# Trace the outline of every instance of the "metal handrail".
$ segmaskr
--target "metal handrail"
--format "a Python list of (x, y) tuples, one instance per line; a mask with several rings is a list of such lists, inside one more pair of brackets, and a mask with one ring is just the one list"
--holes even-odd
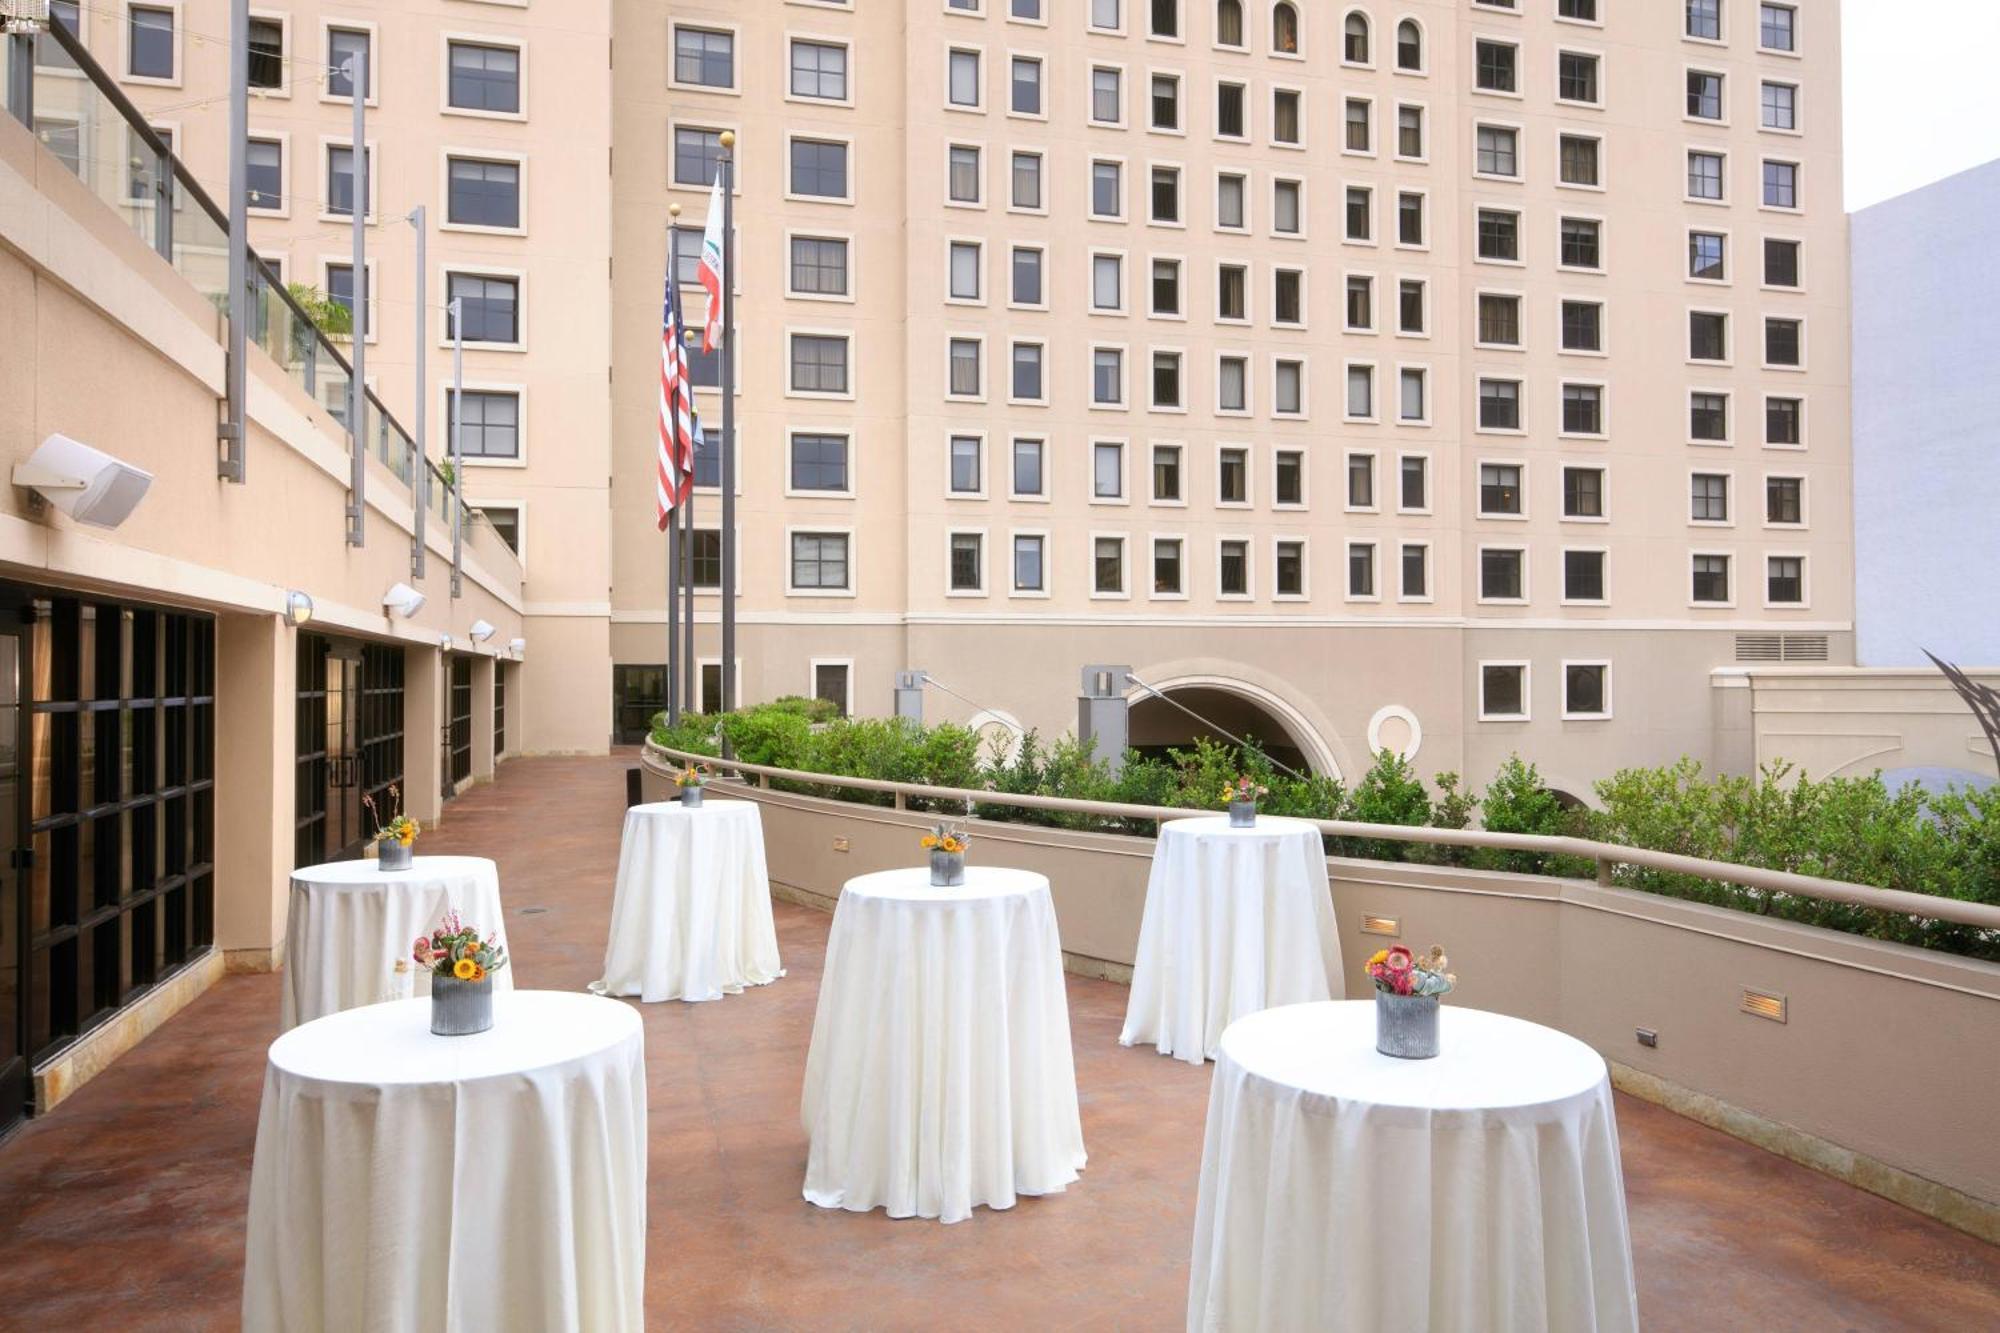
[[(1612, 871), (1621, 864), (1699, 877), (1719, 884), (1751, 888), (2000, 931), (2000, 906), (1847, 882), (1581, 838), (1303, 818), (1328, 836), (1537, 853), (1594, 861), (1599, 885), (1613, 886)], [(911, 798), (1159, 821), (1186, 818), (1197, 812), (1189, 808), (1088, 801), (1071, 798), (953, 788), (779, 768), (661, 746), (648, 737), (641, 758), (663, 755), (682, 763), (700, 763), (762, 778), (893, 794), (898, 810)]]

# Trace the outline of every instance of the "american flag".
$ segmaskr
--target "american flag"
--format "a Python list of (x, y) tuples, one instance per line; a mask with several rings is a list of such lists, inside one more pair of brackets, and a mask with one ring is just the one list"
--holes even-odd
[(663, 532), (668, 529), (673, 510), (687, 498), (691, 488), (695, 454), (703, 445), (701, 428), (694, 414), (676, 290), (673, 259), (670, 253), (663, 302), (662, 361), (658, 418), (659, 443), (656, 482), (657, 527)]

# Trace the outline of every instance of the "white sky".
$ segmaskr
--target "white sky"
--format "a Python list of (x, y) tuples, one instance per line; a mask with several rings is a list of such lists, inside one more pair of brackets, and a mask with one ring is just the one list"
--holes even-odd
[[(1844, 0), (1842, 5), (1846, 207), (1852, 211), (2000, 157), (2000, 0)], [(1800, 4), (1802, 27), (1812, 19), (1813, 0)]]

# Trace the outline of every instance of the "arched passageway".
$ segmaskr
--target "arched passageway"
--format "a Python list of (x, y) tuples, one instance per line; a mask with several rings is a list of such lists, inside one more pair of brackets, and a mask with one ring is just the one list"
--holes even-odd
[[(1297, 722), (1288, 722), (1275, 708), (1248, 693), (1212, 684), (1159, 687), (1180, 708), (1139, 690), (1132, 696), (1129, 717), (1130, 745), (1142, 754), (1162, 758), (1169, 749), (1191, 747), (1199, 736), (1228, 744), (1224, 731), (1255, 742), (1275, 760), (1298, 771), (1339, 775), (1324, 746)], [(1182, 707), (1204, 719), (1209, 726), (1189, 715)]]

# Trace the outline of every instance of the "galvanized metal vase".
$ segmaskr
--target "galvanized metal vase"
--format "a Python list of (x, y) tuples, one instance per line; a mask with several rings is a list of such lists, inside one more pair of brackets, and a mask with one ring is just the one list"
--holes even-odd
[(1257, 807), (1255, 801), (1244, 801), (1232, 800), (1229, 805), (1229, 823), (1231, 827), (1246, 828), (1255, 827)]
[(930, 852), (930, 885), (937, 887), (955, 887), (964, 884), (965, 856), (963, 852), (951, 852), (935, 849)]
[(679, 798), (680, 804), (687, 809), (701, 808), (703, 803), (704, 788), (697, 786), (688, 786), (680, 789)]
[(377, 841), (378, 859), (378, 869), (385, 872), (407, 870), (413, 866), (413, 846), (404, 844), (397, 838), (386, 838)]
[(490, 974), (481, 980), (473, 981), (434, 975), (431, 984), (431, 1033), (445, 1036), (468, 1035), (484, 1032), (493, 1026), (493, 982)]
[(1440, 1051), (1439, 1018), (1441, 997), (1434, 995), (1400, 995), (1378, 990), (1376, 996), (1377, 1049), (1382, 1054), (1405, 1059), (1424, 1059), (1437, 1057)]

